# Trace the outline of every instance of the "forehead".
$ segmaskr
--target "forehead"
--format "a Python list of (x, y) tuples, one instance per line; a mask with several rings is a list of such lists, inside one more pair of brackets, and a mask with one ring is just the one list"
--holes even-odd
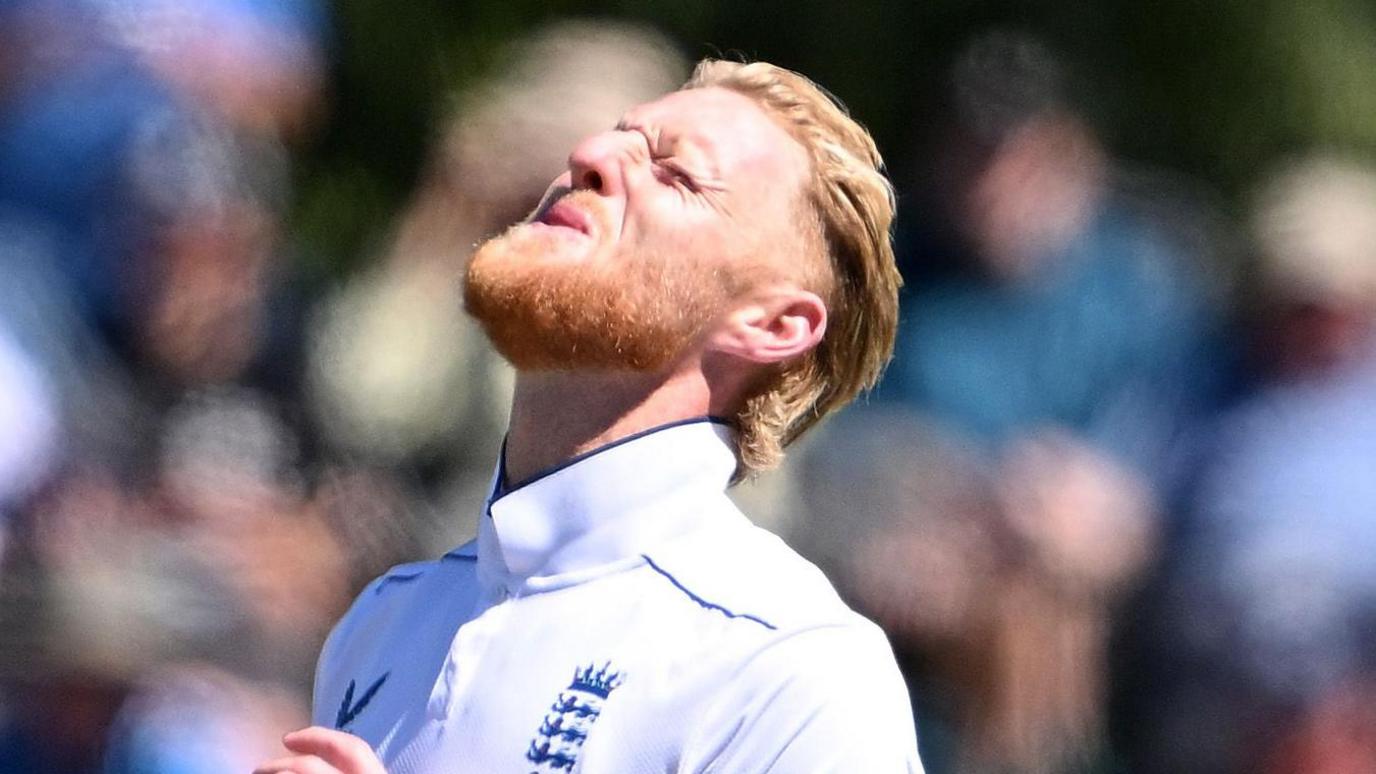
[(723, 177), (743, 172), (756, 172), (774, 179), (795, 179), (801, 177), (809, 164), (806, 152), (800, 143), (751, 98), (718, 86), (677, 91), (628, 111), (623, 120), (624, 124), (644, 128), (666, 144), (688, 146), (709, 156)]

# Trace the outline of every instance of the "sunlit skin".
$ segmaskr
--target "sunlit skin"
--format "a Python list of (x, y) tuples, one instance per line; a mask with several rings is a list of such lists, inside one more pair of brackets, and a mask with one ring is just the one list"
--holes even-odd
[[(514, 227), (508, 238), (547, 240), (548, 248), (535, 261), (628, 260), (634, 256), (659, 255), (674, 261), (722, 261), (738, 257), (755, 247), (762, 226), (789, 227), (793, 192), (802, 184), (808, 163), (804, 149), (745, 96), (716, 88), (681, 91), (629, 110), (615, 129), (585, 138), (570, 153), (568, 170), (553, 181), (532, 220)], [(580, 227), (593, 229), (591, 234), (579, 234)]]
[[(808, 174), (808, 157), (801, 145), (748, 98), (721, 88), (679, 91), (629, 111), (615, 129), (584, 139), (570, 153), (568, 170), (554, 180), (534, 216), (481, 248), (474, 267), (501, 290), (549, 280), (556, 288), (571, 275), (579, 288), (617, 290), (619, 282), (632, 295), (667, 314), (671, 305), (655, 304), (660, 288), (686, 286), (664, 278), (683, 271), (713, 300), (707, 321), (662, 364), (644, 370), (627, 367), (523, 368), (515, 356), (518, 371), (504, 461), (509, 479), (516, 484), (575, 455), (662, 423), (705, 415), (731, 416), (764, 368), (800, 357), (818, 344), (826, 328), (827, 310), (820, 296), (806, 289), (796, 267), (802, 244), (796, 220), (798, 193)], [(288, 735), (285, 742), (295, 755), (265, 764), (255, 774), (376, 774), (384, 769), (367, 745), (346, 732), (315, 727)]]
[(671, 362), (647, 371), (624, 369), (520, 369), (507, 442), (506, 469), (514, 482), (570, 457), (637, 431), (673, 420), (706, 414), (731, 415), (761, 366), (793, 359), (815, 346), (825, 330), (826, 306), (785, 269), (797, 261), (801, 243), (795, 220), (797, 195), (808, 174), (808, 158), (802, 146), (748, 98), (724, 89), (679, 91), (628, 112), (616, 129), (584, 139), (570, 154), (568, 171), (555, 180), (532, 221), (518, 226), (477, 253), (474, 273), (504, 259), (518, 286), (543, 269), (576, 266), (579, 277), (604, 275), (609, 283), (641, 283), (654, 291), (655, 278), (690, 270), (703, 279), (698, 285), (724, 284), (731, 294), (694, 338), (675, 351)]

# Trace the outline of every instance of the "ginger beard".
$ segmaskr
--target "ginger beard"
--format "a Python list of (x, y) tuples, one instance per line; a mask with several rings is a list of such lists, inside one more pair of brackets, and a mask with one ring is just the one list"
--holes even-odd
[[(640, 244), (605, 255), (598, 245), (581, 245), (571, 241), (578, 238), (542, 230), (523, 222), (481, 245), (469, 265), (465, 290), (465, 308), (479, 321), (498, 352), (520, 371), (601, 370), (652, 373), (665, 370), (689, 348), (731, 297), (720, 273), (686, 258), (678, 260)], [(559, 253), (581, 248), (594, 254), (571, 259)], [(602, 220), (594, 234), (609, 234)], [(594, 205), (584, 210), (599, 213)]]

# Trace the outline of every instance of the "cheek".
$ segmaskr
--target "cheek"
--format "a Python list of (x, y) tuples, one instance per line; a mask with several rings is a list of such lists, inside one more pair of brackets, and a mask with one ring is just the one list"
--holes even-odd
[(712, 206), (701, 198), (666, 188), (632, 203), (621, 234), (614, 264), (620, 268), (645, 267), (647, 281), (654, 282), (657, 275), (672, 271), (677, 277), (691, 276), (704, 289), (735, 297), (759, 281), (780, 275), (780, 259), (794, 252), (784, 247), (795, 242), (795, 218), (784, 202), (792, 200), (775, 192), (754, 191), (755, 199), (733, 195), (725, 212)]
[(672, 297), (692, 296), (699, 301), (714, 303), (735, 294), (735, 263), (728, 251), (730, 240), (716, 230), (703, 227), (694, 229), (676, 229), (659, 232), (643, 242), (636, 251), (637, 273), (644, 285), (662, 290)]
[(720, 213), (698, 202), (680, 199), (677, 194), (672, 194), (673, 200), (656, 202), (657, 206), (644, 212), (644, 217), (627, 223), (630, 239), (638, 250), (670, 260), (698, 265), (713, 265), (728, 262), (738, 250), (747, 235), (731, 221)]

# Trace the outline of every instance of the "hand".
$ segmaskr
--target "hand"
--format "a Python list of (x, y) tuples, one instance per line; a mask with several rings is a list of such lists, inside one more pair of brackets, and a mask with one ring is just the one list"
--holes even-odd
[(283, 740), (284, 745), (298, 755), (279, 758), (260, 765), (253, 774), (386, 774), (384, 767), (367, 743), (360, 738), (346, 732), (316, 726), (288, 733)]
[(1066, 589), (1099, 594), (1110, 593), (1135, 577), (1148, 560), (1154, 547), (1157, 509), (1150, 489), (1140, 475), (1083, 441), (1063, 431), (1050, 430), (1012, 442), (999, 473), (998, 492), (1009, 526), (1035, 551), (1043, 568)]

